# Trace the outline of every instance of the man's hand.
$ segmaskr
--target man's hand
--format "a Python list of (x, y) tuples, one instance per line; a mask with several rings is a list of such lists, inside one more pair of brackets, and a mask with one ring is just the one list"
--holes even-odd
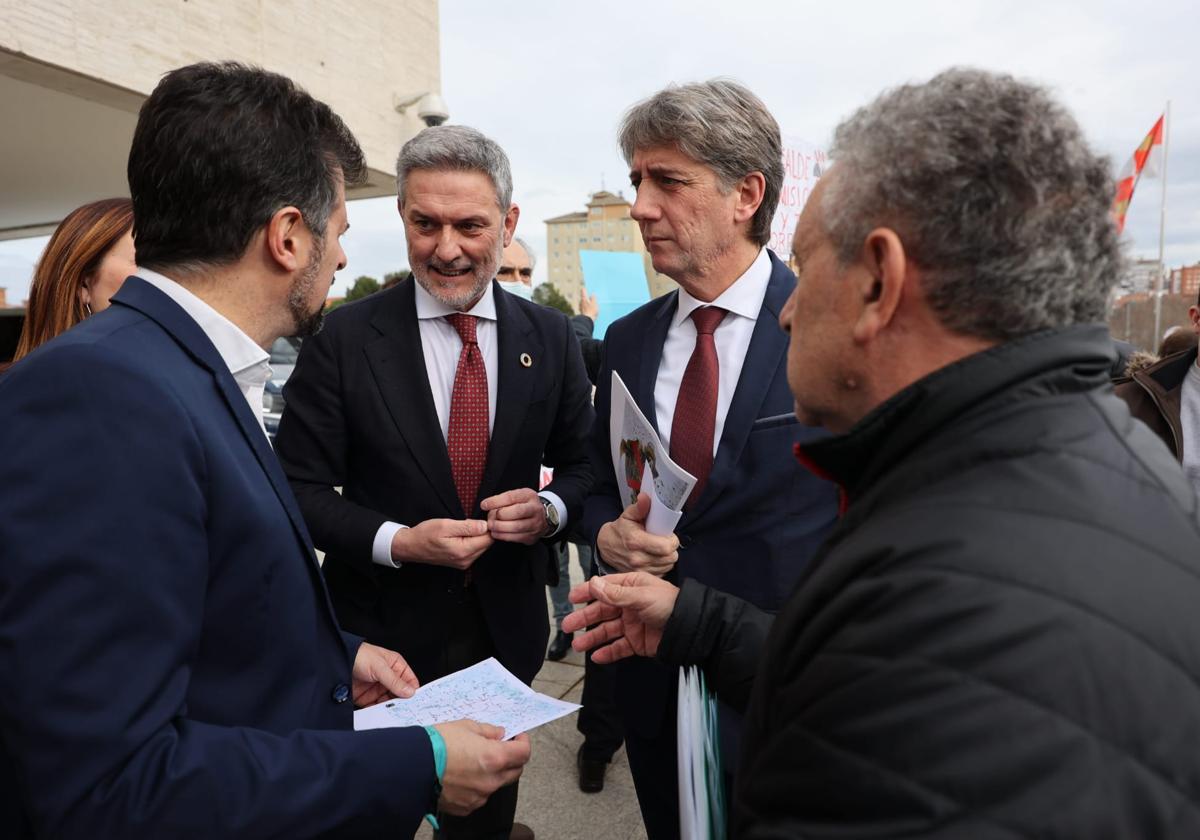
[(352, 672), (352, 694), (355, 705), (361, 708), (396, 697), (409, 698), (419, 686), (418, 679), (401, 655), (388, 649), (364, 642), (357, 651)]
[(607, 565), (624, 572), (644, 571), (661, 577), (673, 568), (678, 559), (679, 540), (675, 535), (657, 536), (649, 534), (645, 529), (644, 523), (650, 508), (650, 497), (645, 493), (640, 493), (636, 503), (627, 507), (619, 518), (602, 526), (598, 532), (597, 541), (600, 557)]
[(474, 721), (462, 720), (435, 726), (446, 743), (447, 757), (439, 809), (454, 816), (465, 816), (483, 805), (491, 794), (501, 787), (517, 780), (530, 756), (530, 743), (528, 737), (523, 734), (507, 742), (502, 741), (503, 729)]
[(570, 590), (569, 597), (573, 603), (585, 603), (595, 598), (585, 607), (569, 614), (563, 619), (562, 632), (573, 633), (593, 625), (599, 625), (573, 638), (573, 649), (582, 652), (593, 649), (592, 660), (599, 664), (607, 664), (632, 656), (653, 657), (657, 652), (665, 625), (675, 605), (679, 589), (670, 583), (646, 573), (632, 573), (594, 577)]
[(595, 294), (589, 295), (585, 287), (581, 287), (578, 309), (579, 313), (590, 318), (595, 321), (599, 314), (599, 308)]
[(542, 500), (534, 490), (527, 488), (519, 488), (484, 499), (481, 503), (481, 508), (488, 513), (487, 525), (493, 540), (521, 543), (528, 545), (533, 544), (546, 535), (548, 525)]
[(446, 566), (462, 570), (468, 569), (478, 557), (492, 545), (493, 540), (488, 531), (488, 523), (479, 520), (430, 519), (410, 528), (400, 528), (393, 537), (391, 549), (393, 560), (399, 563), (422, 563)]

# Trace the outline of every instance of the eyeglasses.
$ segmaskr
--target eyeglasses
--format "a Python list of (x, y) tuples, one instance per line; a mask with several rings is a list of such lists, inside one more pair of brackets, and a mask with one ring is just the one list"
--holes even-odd
[(526, 268), (516, 269), (510, 266), (501, 266), (498, 271), (498, 276), (508, 278), (510, 278), (517, 274), (522, 278), (527, 279), (531, 279), (533, 272), (532, 268)]

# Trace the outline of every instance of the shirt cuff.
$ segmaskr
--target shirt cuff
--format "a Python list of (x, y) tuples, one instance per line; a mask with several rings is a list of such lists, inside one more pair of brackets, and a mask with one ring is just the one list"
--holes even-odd
[(557, 511), (559, 516), (559, 523), (557, 528), (544, 536), (551, 537), (556, 535), (562, 531), (567, 525), (567, 511), (563, 500), (555, 493), (548, 491), (542, 491), (538, 493), (538, 496), (550, 502)]
[(396, 533), (407, 526), (388, 521), (381, 525), (375, 536), (372, 546), (372, 561), (376, 564), (390, 568), (400, 568), (402, 564), (395, 562), (392, 557), (391, 547), (393, 539)]

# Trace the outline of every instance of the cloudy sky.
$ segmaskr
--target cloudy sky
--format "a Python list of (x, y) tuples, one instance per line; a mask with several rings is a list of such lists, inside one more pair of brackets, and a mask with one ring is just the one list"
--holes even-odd
[[(454, 122), (473, 125), (498, 140), (512, 158), (515, 200), (522, 209), (518, 232), (543, 251), (546, 218), (576, 210), (601, 186), (630, 195), (626, 167), (615, 147), (615, 127), (625, 108), (666, 84), (728, 75), (746, 84), (766, 102), (787, 134), (824, 146), (837, 122), (888, 86), (926, 78), (951, 65), (969, 65), (1008, 72), (1049, 85), (1077, 116), (1091, 142), (1120, 169), (1171, 99), (1165, 258), (1170, 266), (1200, 262), (1200, 5), (1193, 0), (1167, 0), (1015, 3), (990, 0), (812, 3), (795, 0), (744, 0), (740, 2), (613, 0), (591, 4), (544, 2), (505, 3), (445, 0), (440, 4), (442, 92)], [(335, 285), (335, 295), (360, 274), (378, 276), (407, 264), (394, 201), (378, 199), (350, 204), (351, 231), (345, 242), (350, 263)], [(1157, 257), (1161, 181), (1142, 180), (1129, 211), (1125, 233), (1131, 256)], [(33, 265), (45, 238), (19, 243), (0, 243), (0, 277), (14, 263)], [(9, 299), (23, 299), (24, 288), (10, 289)]]

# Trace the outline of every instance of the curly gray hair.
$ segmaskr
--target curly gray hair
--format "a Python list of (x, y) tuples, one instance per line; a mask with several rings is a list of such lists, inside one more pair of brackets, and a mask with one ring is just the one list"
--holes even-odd
[(501, 146), (474, 128), (457, 125), (442, 125), (426, 128), (405, 143), (399, 154), (396, 165), (397, 193), (399, 201), (403, 204), (406, 179), (413, 170), (434, 170), (475, 171), (484, 174), (492, 181), (501, 211), (506, 212), (511, 204), (512, 180), (509, 161)]
[(857, 258), (867, 232), (880, 225), (896, 229), (914, 262), (922, 269), (926, 298), (944, 326), (957, 332), (1002, 341), (1042, 329), (1104, 320), (1106, 297), (1121, 270), (1121, 254), (1110, 210), (1114, 187), (1108, 158), (1092, 153), (1074, 119), (1042, 88), (1006, 75), (954, 67), (923, 84), (909, 84), (884, 93), (836, 128), (831, 154), (835, 160), (821, 206), (827, 230), (843, 264)]
[(771, 225), (779, 200), (784, 174), (781, 137), (778, 124), (760, 99), (744, 86), (729, 79), (714, 79), (706, 82), (669, 86), (631, 108), (624, 117), (619, 132), (619, 144), (626, 162), (631, 163), (635, 150), (673, 144), (686, 155), (712, 168), (726, 190), (751, 172), (761, 172), (766, 183), (762, 202), (751, 221), (749, 236), (761, 246), (770, 241)]

